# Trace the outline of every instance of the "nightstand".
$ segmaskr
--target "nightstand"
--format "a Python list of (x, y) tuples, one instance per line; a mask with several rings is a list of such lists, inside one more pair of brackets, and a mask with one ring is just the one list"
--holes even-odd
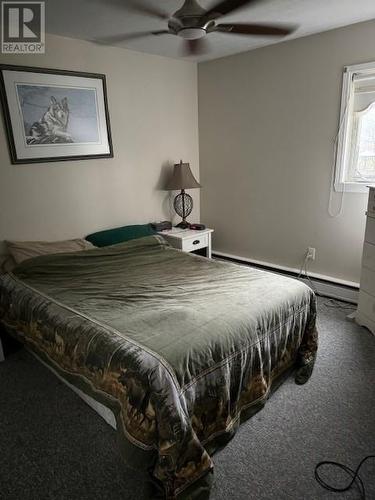
[(205, 249), (207, 258), (211, 258), (211, 236), (214, 231), (215, 230), (207, 228), (199, 231), (195, 230), (177, 228), (173, 228), (170, 230), (164, 231), (157, 233), (164, 237), (174, 248), (187, 252), (192, 252), (196, 250)]

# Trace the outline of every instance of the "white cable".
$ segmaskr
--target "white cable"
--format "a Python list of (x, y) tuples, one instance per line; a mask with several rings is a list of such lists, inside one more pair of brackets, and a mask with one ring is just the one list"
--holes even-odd
[[(338, 131), (335, 137), (333, 145), (333, 160), (331, 172), (330, 195), (329, 193), (328, 212), (332, 218), (336, 218), (342, 215), (343, 211), (344, 204), (345, 188), (345, 183), (343, 183), (343, 188), (340, 203), (340, 207), (337, 213), (335, 215), (332, 211), (332, 201), (334, 189), (334, 182), (336, 177), (337, 169), (337, 160), (338, 144), (339, 138), (341, 134), (344, 122), (346, 121), (349, 107), (350, 102), (351, 103), (353, 93), (353, 89), (351, 86), (350, 94), (346, 103), (345, 108), (340, 121)], [(352, 82), (353, 81), (355, 74), (353, 74)]]
[[(308, 273), (308, 268), (307, 268), (309, 260), (307, 251), (299, 273), (297, 278), (306, 279), (316, 296), (321, 296), (310, 277)], [(329, 300), (323, 303), (326, 307), (334, 309), (347, 310), (354, 311), (356, 307), (353, 303), (353, 305), (341, 305), (338, 300), (332, 298), (327, 299)]]
[(332, 168), (329, 199), (328, 208), (328, 213), (332, 218), (336, 218), (341, 216), (343, 212), (344, 203), (345, 187), (345, 183), (343, 183), (343, 187), (341, 197), (340, 203), (340, 207), (337, 213), (335, 215), (332, 211), (332, 201), (334, 189), (334, 183), (336, 175), (337, 169), (337, 160), (338, 138), (340, 133), (340, 129), (335, 139), (334, 144), (334, 158)]
[[(311, 280), (308, 274), (307, 265), (309, 260), (309, 256), (308, 252), (306, 252), (304, 260), (301, 266), (300, 271), (297, 278), (305, 278), (309, 282), (310, 286), (316, 295), (319, 295), (318, 291), (316, 290), (315, 286)], [(304, 275), (303, 273), (304, 270)]]
[(306, 252), (304, 260), (302, 263), (299, 274), (298, 274), (297, 278), (300, 278), (302, 276), (302, 272), (304, 268), (308, 258), (308, 253)]
[(308, 262), (308, 259), (305, 259), (305, 264), (304, 268), (305, 272), (305, 276), (308, 281), (310, 285), (310, 286), (316, 295), (320, 295), (319, 294), (316, 288), (309, 275), (308, 274), (307, 266)]

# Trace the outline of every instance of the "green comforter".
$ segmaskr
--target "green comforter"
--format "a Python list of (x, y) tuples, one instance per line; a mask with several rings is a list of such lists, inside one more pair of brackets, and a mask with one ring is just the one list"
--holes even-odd
[(311, 289), (298, 281), (247, 267), (211, 260), (172, 249), (161, 237), (152, 236), (121, 244), (94, 250), (34, 258), (17, 267), (14, 273), (0, 277), (0, 319), (7, 329), (23, 341), (69, 381), (114, 410), (124, 456), (130, 466), (148, 468), (168, 499), (179, 495), (191, 498), (207, 484), (212, 468), (211, 453), (231, 437), (242, 419), (247, 418), (263, 405), (276, 378), (294, 364), (298, 367), (297, 382), (304, 383), (311, 373), (317, 347), (315, 296)]

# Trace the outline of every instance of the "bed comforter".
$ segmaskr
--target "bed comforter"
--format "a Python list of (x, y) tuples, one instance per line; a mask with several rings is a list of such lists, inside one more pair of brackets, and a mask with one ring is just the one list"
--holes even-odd
[(263, 406), (276, 379), (290, 367), (297, 366), (296, 381), (303, 384), (310, 377), (317, 349), (316, 304), (312, 290), (299, 281), (248, 267), (208, 259), (174, 250), (161, 237), (152, 236), (109, 247), (76, 253), (37, 257), (18, 266), (14, 272), (0, 277), (0, 321), (8, 331), (26, 344), (70, 382), (112, 409), (116, 417), (118, 434), (124, 457), (130, 466), (149, 470), (165, 498), (195, 498), (208, 491), (213, 465), (210, 455), (233, 435), (241, 422)]

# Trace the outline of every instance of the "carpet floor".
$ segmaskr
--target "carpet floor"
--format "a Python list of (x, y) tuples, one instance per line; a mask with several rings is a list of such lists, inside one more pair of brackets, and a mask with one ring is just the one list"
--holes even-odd
[[(349, 311), (341, 303), (320, 299), (318, 321), (320, 340), (318, 359), (311, 379), (305, 386), (297, 386), (290, 377), (271, 397), (264, 409), (244, 424), (231, 442), (215, 456), (215, 479), (211, 500), (322, 500), (360, 499), (359, 491), (354, 488), (349, 492), (336, 494), (323, 490), (314, 480), (314, 465), (321, 460), (334, 460), (342, 462), (354, 468), (365, 455), (375, 453), (375, 337), (368, 331), (345, 319)], [(147, 500), (147, 490), (143, 476), (123, 466), (118, 449), (115, 432), (97, 414), (26, 351), (22, 349), (0, 364), (0, 498), (6, 500), (86, 500)], [(363, 467), (362, 477), (366, 485), (367, 499), (375, 499), (375, 461), (369, 462)], [(341, 484), (348, 479), (340, 472), (326, 471), (325, 478)]]

